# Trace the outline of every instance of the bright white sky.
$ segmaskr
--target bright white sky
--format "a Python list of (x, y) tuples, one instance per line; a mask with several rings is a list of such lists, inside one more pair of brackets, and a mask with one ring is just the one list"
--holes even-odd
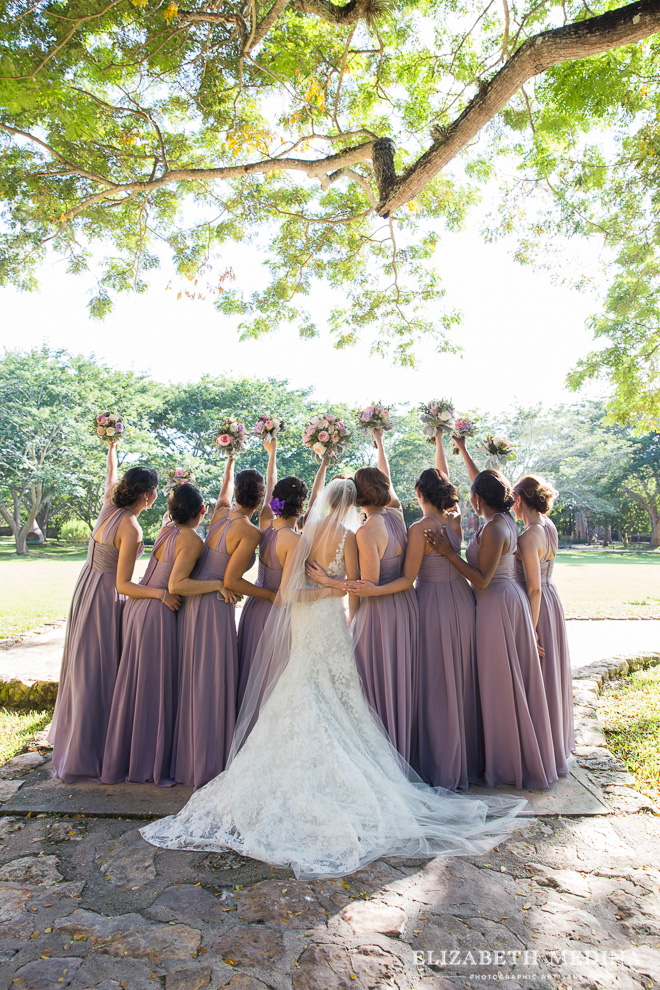
[[(549, 275), (515, 264), (503, 244), (484, 244), (474, 232), (447, 235), (435, 258), (447, 291), (447, 303), (463, 311), (464, 324), (454, 330), (454, 339), (463, 346), (463, 356), (436, 354), (429, 346), (415, 369), (394, 368), (388, 360), (369, 357), (367, 345), (344, 351), (335, 351), (327, 333), (312, 341), (300, 340), (295, 333), (284, 331), (257, 341), (239, 342), (232, 321), (213, 310), (212, 302), (179, 300), (164, 288), (171, 273), (164, 270), (152, 274), (152, 287), (146, 295), (119, 298), (111, 316), (101, 323), (88, 319), (89, 280), (66, 275), (64, 262), (48, 265), (43, 272), (40, 292), (24, 295), (8, 288), (0, 290), (0, 346), (28, 348), (42, 343), (97, 357), (112, 365), (141, 372), (163, 382), (191, 381), (205, 374), (283, 378), (296, 387), (312, 386), (319, 401), (344, 401), (363, 405), (378, 399), (391, 405), (448, 396), (459, 411), (478, 408), (496, 413), (518, 403), (528, 405), (542, 401), (550, 405), (575, 401), (575, 394), (564, 389), (565, 376), (579, 358), (594, 347), (584, 320), (600, 306), (598, 298), (553, 285)], [(254, 272), (254, 257), (232, 247), (219, 265), (232, 265), (239, 280)], [(579, 248), (577, 264), (594, 262), (592, 248)], [(315, 314), (322, 312), (323, 293), (314, 294)]]

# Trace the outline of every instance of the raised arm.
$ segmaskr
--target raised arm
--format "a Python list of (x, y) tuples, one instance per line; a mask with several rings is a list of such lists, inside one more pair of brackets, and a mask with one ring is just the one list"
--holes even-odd
[(306, 519), (315, 501), (325, 486), (325, 482), (327, 467), (327, 462), (325, 458), (323, 458), (320, 464), (315, 477), (305, 516)]
[(426, 542), (438, 552), (447, 557), (450, 563), (479, 590), (485, 589), (490, 583), (498, 566), (507, 537), (496, 524), (491, 523), (483, 528), (479, 545), (478, 559), (476, 567), (469, 564), (454, 550), (447, 537), (431, 530), (425, 530)]
[(443, 438), (443, 431), (437, 428), (435, 436), (435, 468), (445, 477), (449, 479), (448, 465), (442, 440)]
[(388, 479), (390, 490), (390, 501), (387, 507), (392, 508), (401, 509), (401, 503), (397, 497), (392, 483), (389, 465), (383, 442), (383, 430), (373, 430), (373, 438), (377, 448), (378, 454), (378, 468)]
[(272, 497), (273, 490), (277, 482), (277, 465), (276, 461), (277, 449), (277, 436), (270, 440), (264, 440), (263, 444), (264, 448), (268, 453), (268, 463), (266, 475), (266, 490), (262, 507), (259, 516), (260, 529), (265, 529), (273, 519), (274, 515), (269, 503)]
[(233, 455), (228, 455), (221, 488), (215, 508), (214, 516), (221, 510), (230, 509), (231, 507), (234, 489), (234, 468), (235, 464)]
[(467, 450), (465, 437), (452, 437), (454, 444), (461, 453), (467, 470), (470, 481), (472, 483), (480, 472), (479, 469), (475, 463)]
[(104, 496), (104, 501), (109, 501), (112, 495), (115, 486), (118, 480), (118, 474), (117, 451), (115, 442), (111, 442), (108, 449), (107, 462), (106, 478)]

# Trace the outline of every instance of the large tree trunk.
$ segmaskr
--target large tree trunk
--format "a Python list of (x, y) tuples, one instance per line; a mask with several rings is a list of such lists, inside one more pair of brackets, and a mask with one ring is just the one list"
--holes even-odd
[(651, 533), (651, 546), (655, 547), (660, 546), (660, 513), (656, 511), (648, 513), (650, 514), (652, 526)]

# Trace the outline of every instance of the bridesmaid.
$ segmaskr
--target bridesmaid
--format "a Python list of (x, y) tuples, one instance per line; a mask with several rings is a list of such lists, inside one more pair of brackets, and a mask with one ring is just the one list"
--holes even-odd
[[(296, 522), (302, 513), (308, 492), (307, 487), (299, 477), (291, 476), (277, 481), (277, 436), (270, 441), (264, 441), (264, 447), (268, 453), (268, 465), (266, 479), (266, 492), (259, 518), (261, 536), (259, 542), (259, 565), (257, 586), (277, 592), (280, 586), (284, 564), (289, 553), (295, 549), (300, 536), (295, 532)], [(243, 608), (238, 629), (238, 663), (239, 667), (238, 710), (241, 706), (258, 643), (272, 607), (271, 600), (251, 596)]]
[(515, 557), (518, 536), (516, 524), (510, 514), (514, 499), (509, 483), (497, 470), (479, 471), (467, 452), (464, 439), (454, 441), (463, 454), (471, 481), (471, 503), (476, 513), (484, 517), (485, 522), (468, 546), (465, 561), (456, 551), (447, 537), (429, 529), (426, 533), (427, 541), (472, 583), (476, 597), (476, 639), (477, 665), (484, 737), (485, 783), (490, 787), (500, 784), (547, 789), (557, 776), (548, 709), (528, 600), (515, 579)]
[[(392, 743), (409, 764), (411, 759), (419, 657), (419, 613), (415, 591), (409, 585), (405, 590), (360, 600), (357, 609), (352, 605), (352, 630), (356, 661), (366, 698), (381, 720)], [(378, 449), (378, 467), (364, 467), (356, 471), (357, 505), (365, 510), (367, 518), (356, 534), (361, 579), (376, 585), (387, 584), (401, 576), (408, 537), (400, 505), (392, 486), (381, 431), (374, 431), (374, 440)], [(313, 566), (307, 571), (314, 580), (344, 589), (345, 580), (330, 580), (325, 573)]]
[(190, 484), (179, 486), (171, 495), (168, 506), (171, 517), (180, 528), (175, 550), (175, 560), (167, 583), (171, 594), (184, 597), (177, 619), (178, 661), (178, 705), (172, 754), (171, 777), (177, 782), (197, 788), (221, 772), (224, 767), (232, 739), (235, 719), (237, 674), (235, 648), (234, 605), (238, 597), (224, 588), (217, 557), (195, 532), (206, 512), (201, 493)]
[(528, 474), (514, 485), (514, 514), (525, 523), (525, 529), (519, 538), (516, 562), (516, 578), (527, 592), (541, 656), (541, 665), (549, 711), (557, 768), (560, 775), (568, 775), (568, 760), (575, 744), (574, 737), (572, 678), (564, 612), (552, 575), (558, 544), (557, 530), (547, 515), (551, 510), (557, 492), (542, 479)]
[(111, 443), (108, 452), (106, 482), (103, 505), (89, 542), (87, 560), (75, 588), (68, 618), (59, 691), (49, 738), (53, 744), (53, 775), (67, 782), (100, 778), (106, 733), (121, 650), (121, 635), (123, 600), (117, 592), (120, 573), (130, 583), (136, 560), (143, 549), (142, 534), (137, 518), (142, 510), (151, 506), (157, 496), (158, 474), (152, 468), (132, 467), (117, 484), (117, 462), (116, 445)]
[(168, 592), (168, 582), (173, 565), (181, 525), (190, 521), (190, 516), (182, 511), (178, 522), (173, 521), (162, 527), (157, 535), (147, 569), (139, 585), (124, 581), (118, 570), (118, 590), (130, 597), (123, 612), (123, 644), (110, 714), (101, 777), (102, 783), (111, 784), (123, 781), (138, 783), (152, 781), (162, 786), (171, 786), (174, 782), (170, 775), (177, 689), (177, 630), (176, 613), (182, 599)]
[(416, 714), (417, 736), (413, 746), (412, 765), (427, 784), (454, 790), (466, 790), (471, 782), (477, 781), (483, 768), (481, 723), (476, 672), (475, 599), (469, 584), (443, 557), (435, 553), (426, 541), (425, 530), (444, 531), (454, 550), (460, 552), (462, 533), (457, 491), (450, 481), (440, 430), (436, 432), (435, 468), (422, 471), (415, 485), (417, 497), (423, 516), (410, 526), (402, 576), (393, 582), (377, 585), (364, 581), (347, 583), (346, 589), (361, 596), (388, 595), (411, 587), (415, 581), (420, 617), (420, 657)]

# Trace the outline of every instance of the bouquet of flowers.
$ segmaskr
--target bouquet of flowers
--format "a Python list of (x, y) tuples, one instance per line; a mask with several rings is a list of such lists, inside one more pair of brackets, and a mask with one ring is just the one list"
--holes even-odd
[(505, 435), (487, 435), (476, 449), (487, 454), (486, 461), (484, 467), (498, 470), (502, 470), (508, 461), (512, 461), (516, 459), (514, 448), (509, 438)]
[(371, 432), (375, 430), (380, 430), (385, 432), (393, 429), (394, 425), (389, 410), (379, 403), (373, 403), (362, 410), (356, 410), (357, 424), (359, 429)]
[(310, 449), (319, 462), (325, 457), (328, 461), (337, 463), (344, 452), (351, 437), (343, 421), (329, 412), (313, 416), (310, 422), (303, 432), (303, 444)]
[(167, 472), (167, 481), (165, 487), (165, 494), (168, 496), (177, 488), (181, 485), (190, 484), (194, 483), (195, 479), (192, 469), (188, 468), (182, 468), (178, 467)]
[(100, 413), (94, 419), (90, 427), (90, 433), (97, 436), (104, 442), (110, 443), (119, 441), (125, 432), (125, 427), (121, 416), (110, 413)]
[(220, 425), (217, 433), (216, 442), (216, 447), (221, 454), (232, 455), (243, 452), (246, 448), (246, 440), (247, 432), (245, 426), (234, 417), (227, 417)]
[(254, 427), (253, 433), (263, 440), (271, 441), (279, 434), (285, 432), (286, 428), (286, 424), (284, 419), (280, 417), (267, 414), (263, 414), (258, 419)]
[[(461, 416), (454, 421), (452, 433), (452, 437), (457, 438), (469, 438), (475, 435), (477, 425), (476, 420), (467, 416)], [(458, 447), (453, 447), (453, 454), (459, 454)]]
[(453, 433), (455, 412), (451, 402), (445, 399), (440, 400), (434, 400), (427, 404), (420, 404), (420, 419), (423, 425), (423, 432), (429, 443), (435, 443), (436, 430), (440, 429), (447, 433)]

